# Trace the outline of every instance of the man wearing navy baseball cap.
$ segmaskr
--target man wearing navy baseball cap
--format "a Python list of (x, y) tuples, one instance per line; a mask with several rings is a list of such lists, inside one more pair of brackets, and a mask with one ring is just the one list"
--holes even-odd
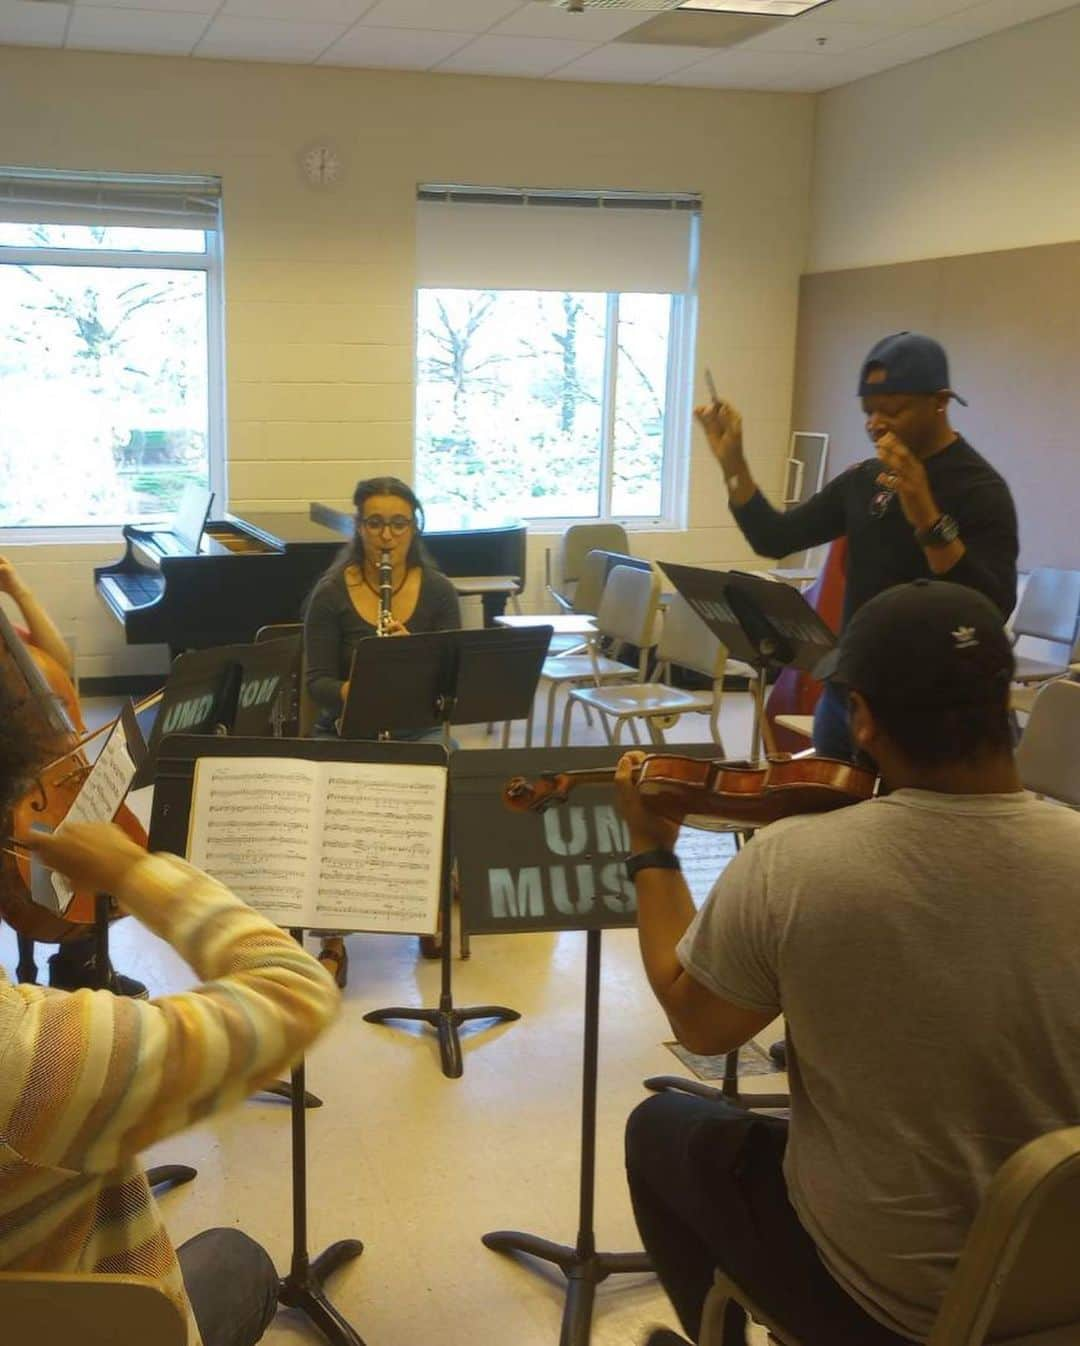
[[(791, 1101), (790, 1122), (673, 1090), (652, 1097), (632, 1113), (625, 1138), (628, 1180), (639, 1232), (688, 1337), (698, 1341), (703, 1304), (718, 1266), (786, 1333), (809, 1346), (907, 1346), (927, 1339), (981, 1199), (999, 1166), (1030, 1139), (1080, 1122), (1080, 987), (1075, 970), (1080, 934), (1080, 814), (1024, 792), (1012, 754), (1008, 702), (1014, 657), (996, 605), (973, 588), (922, 580), (889, 589), (864, 603), (821, 668), (849, 709), (855, 742), (878, 766), (889, 794), (824, 815), (791, 818), (766, 827), (730, 861), (697, 913), (675, 853), (678, 826), (644, 809), (630, 775), (640, 753), (625, 754), (615, 774), (619, 804), (628, 825), (642, 959), (653, 991), (683, 1046), (710, 1056), (737, 1050), (784, 1011)], [(741, 1314), (727, 1315), (723, 1346), (746, 1346)], [(645, 1346), (689, 1346), (682, 1336), (657, 1328)]]
[[(920, 578), (938, 577), (981, 591), (1006, 618), (1016, 602), (1017, 515), (1005, 479), (950, 425), (949, 402), (963, 400), (951, 388), (947, 355), (939, 343), (928, 336), (906, 331), (885, 337), (872, 348), (861, 365), (858, 393), (876, 456), (841, 473), (810, 500), (782, 513), (767, 501), (754, 480), (744, 454), (741, 417), (733, 405), (719, 399), (695, 411), (726, 479), (732, 514), (756, 553), (776, 558), (847, 536), (848, 550), (843, 616), (845, 625), (866, 601), (889, 587)], [(844, 758), (853, 755), (844, 702), (834, 687), (826, 687), (815, 714), (814, 744), (820, 754)]]

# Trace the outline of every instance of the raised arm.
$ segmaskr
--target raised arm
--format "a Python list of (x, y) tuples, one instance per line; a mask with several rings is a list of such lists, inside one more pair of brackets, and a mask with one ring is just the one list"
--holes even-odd
[(20, 576), (12, 562), (0, 555), (0, 591), (12, 597), (21, 612), (31, 643), (48, 654), (70, 675), (74, 670), (74, 660), (70, 649), (51, 617)]
[(723, 400), (696, 408), (695, 415), (705, 433), (708, 444), (723, 473), (732, 513), (741, 531), (757, 554), (774, 558), (823, 544), (844, 534), (846, 526), (844, 504), (847, 482), (846, 474), (830, 483), (809, 501), (786, 512), (777, 511), (766, 499), (754, 480), (744, 452), (741, 414), (733, 405)]
[(148, 856), (113, 827), (83, 823), (34, 842), (45, 858), (83, 885), (112, 892), (121, 905), (174, 947), (191, 965), (203, 984), (188, 992), (143, 1003), (104, 991), (50, 992), (31, 985), (16, 989), (22, 1000), (0, 1061), (0, 1139), (27, 1162), (82, 1173), (108, 1173), (157, 1140), (240, 1101), (286, 1069), (333, 1019), (340, 997), (328, 973), (293, 940), (204, 874), (170, 855)]

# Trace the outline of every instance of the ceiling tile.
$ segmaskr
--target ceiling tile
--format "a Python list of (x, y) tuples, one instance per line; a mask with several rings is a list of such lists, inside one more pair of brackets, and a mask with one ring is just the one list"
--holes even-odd
[(63, 5), (22, 2), (22, 0), (0, 0), (0, 44), (50, 46), (61, 46), (70, 10)]
[(319, 58), (318, 64), (375, 68), (428, 69), (462, 47), (469, 39), (467, 35), (458, 33), (428, 32), (412, 29), (369, 28), (359, 25), (350, 30)]
[(94, 7), (83, 4), (74, 8), (65, 43), (68, 48), (167, 54), (188, 54), (199, 40), (208, 23), (204, 14)]
[(713, 53), (705, 60), (660, 79), (658, 83), (688, 87), (767, 88), (770, 81), (801, 70), (812, 63), (827, 59), (821, 56), (797, 53), (752, 52), (744, 50), (740, 47), (720, 53)]
[(646, 11), (589, 9), (581, 13), (572, 13), (553, 6), (532, 2), (524, 4), (514, 13), (495, 26), (492, 32), (498, 34), (596, 42), (610, 41), (654, 18), (655, 14)]
[(478, 34), (484, 32), (519, 8), (523, 0), (380, 0), (363, 16), (362, 23), (394, 28), (414, 28), (431, 31), (454, 31)]
[(476, 38), (440, 64), (437, 69), (444, 72), (541, 77), (563, 67), (591, 50), (591, 44), (538, 38), (521, 38), (489, 35)]
[(826, 13), (830, 22), (857, 22), (881, 24), (905, 28), (941, 20), (971, 5), (974, 0), (830, 0)]
[[(127, 10), (164, 11), (174, 13), (200, 14), (204, 16), (216, 13), (220, 6), (221, 0), (85, 0), (89, 6), (95, 8)], [(74, 0), (76, 7), (81, 7), (81, 0)]]
[(895, 26), (871, 24), (840, 23), (817, 19), (811, 14), (804, 19), (784, 23), (767, 32), (739, 44), (737, 50), (749, 50), (783, 52), (799, 52), (822, 55), (843, 52), (864, 47), (893, 34), (898, 30)]
[[(1077, 0), (982, 0), (956, 15), (948, 18), (962, 21), (963, 25), (979, 31), (980, 35), (1019, 25), (1028, 25), (1033, 21), (1074, 6)], [(1027, 31), (1031, 36), (1039, 37), (1039, 29), (1027, 27)]]
[(558, 72), (558, 78), (563, 79), (649, 83), (689, 66), (712, 54), (709, 48), (659, 45), (655, 46), (612, 43), (598, 48)]
[(221, 15), (226, 15), (294, 21), (352, 24), (370, 7), (370, 0), (226, 0), (220, 10)]
[(194, 51), (194, 55), (224, 59), (311, 62), (341, 36), (346, 29), (340, 24), (310, 23), (252, 19), (233, 16), (219, 16)]

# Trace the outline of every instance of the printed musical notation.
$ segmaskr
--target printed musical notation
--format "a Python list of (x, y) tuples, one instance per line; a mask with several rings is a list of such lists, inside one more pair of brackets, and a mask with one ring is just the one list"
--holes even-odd
[(735, 834), (683, 828), (676, 844), (676, 850), (682, 866), (682, 871), (696, 906), (700, 907), (707, 898), (720, 875), (736, 853)]
[(322, 763), (291, 759), (212, 758), (197, 762), (189, 841), (189, 858), (280, 925), (425, 933), (434, 929), (442, 868), (446, 770), (442, 767), (363, 763)]

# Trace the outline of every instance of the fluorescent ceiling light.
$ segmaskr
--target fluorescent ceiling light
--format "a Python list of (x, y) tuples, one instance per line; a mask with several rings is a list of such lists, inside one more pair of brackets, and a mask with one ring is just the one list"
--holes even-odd
[(743, 14), (754, 14), (779, 18), (797, 16), (825, 4), (829, 0), (684, 0), (678, 8), (691, 11), (708, 11)]

